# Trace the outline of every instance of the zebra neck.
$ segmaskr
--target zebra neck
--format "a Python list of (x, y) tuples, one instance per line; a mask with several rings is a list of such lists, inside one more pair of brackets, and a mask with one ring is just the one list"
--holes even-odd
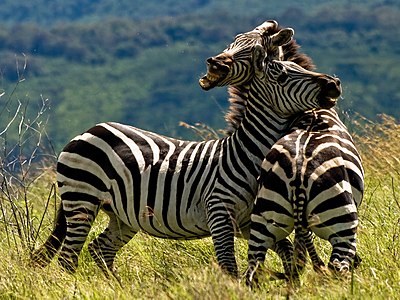
[[(254, 176), (258, 177), (261, 166), (261, 163), (272, 146), (286, 131), (290, 122), (279, 117), (271, 111), (264, 111), (262, 115), (255, 116), (252, 113), (253, 108), (249, 105), (245, 116), (239, 127), (227, 140), (227, 153), (228, 159), (241, 160), (251, 172)], [(235, 149), (230, 152), (229, 149)]]

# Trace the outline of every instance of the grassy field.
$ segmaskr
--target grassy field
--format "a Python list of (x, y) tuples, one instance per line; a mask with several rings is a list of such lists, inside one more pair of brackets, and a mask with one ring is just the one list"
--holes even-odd
[[(366, 192), (359, 214), (361, 224), (359, 232), (358, 249), (363, 260), (361, 265), (353, 274), (352, 278), (347, 280), (320, 277), (309, 268), (301, 278), (301, 287), (289, 295), (284, 282), (265, 280), (259, 289), (250, 291), (243, 283), (233, 280), (220, 271), (216, 263), (211, 239), (188, 241), (174, 241), (153, 238), (144, 234), (139, 234), (118, 254), (116, 262), (122, 281), (122, 286), (115, 279), (107, 279), (96, 266), (85, 247), (80, 257), (80, 265), (76, 273), (72, 275), (65, 272), (58, 266), (56, 260), (48, 267), (42, 269), (29, 265), (30, 251), (42, 242), (51, 230), (54, 214), (54, 202), (59, 200), (54, 194), (54, 171), (31, 164), (28, 170), (22, 165), (19, 176), (14, 177), (3, 170), (0, 204), (0, 299), (205, 299), (280, 299), (288, 296), (292, 299), (398, 299), (400, 294), (400, 176), (399, 172), (400, 126), (392, 119), (384, 117), (382, 123), (374, 124), (360, 118), (355, 125), (363, 130), (356, 140), (362, 153), (366, 170)], [(239, 238), (236, 242), (237, 258), (242, 274), (246, 268), (247, 244)], [(105, 227), (108, 218), (101, 213), (90, 234), (89, 241)], [(324, 260), (328, 259), (331, 245), (317, 239), (316, 244)], [(273, 268), (280, 269), (280, 262), (272, 253), (266, 262)], [(27, 173), (37, 176), (32, 182)]]

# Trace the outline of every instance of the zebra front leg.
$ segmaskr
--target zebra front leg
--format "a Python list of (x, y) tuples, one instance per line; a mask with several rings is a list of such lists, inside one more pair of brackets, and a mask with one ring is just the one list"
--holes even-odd
[(125, 224), (121, 221), (111, 212), (107, 212), (110, 218), (108, 226), (104, 231), (89, 244), (88, 249), (92, 257), (96, 263), (107, 277), (109, 277), (110, 272), (120, 283), (120, 279), (117, 273), (116, 267), (114, 265), (114, 260), (117, 252), (125, 245), (131, 240), (136, 233), (131, 227)]
[(62, 195), (62, 205), (65, 216), (66, 224), (66, 236), (60, 252), (59, 261), (63, 268), (70, 272), (74, 272), (78, 265), (78, 257), (88, 235), (94, 220), (98, 213), (100, 206), (100, 201), (97, 205), (88, 201), (75, 199), (67, 200), (65, 196), (78, 196), (74, 193), (66, 193)]
[[(274, 246), (275, 243), (273, 238), (270, 235), (269, 237), (263, 236), (261, 238), (262, 231), (253, 232), (253, 230), (250, 235), (248, 251), (248, 267), (245, 273), (246, 283), (250, 288), (259, 287), (259, 276), (262, 272), (267, 250)], [(260, 228), (257, 229), (260, 230)]]
[(234, 220), (231, 213), (227, 209), (224, 203), (219, 199), (208, 200), (207, 207), (207, 224), (209, 228), (213, 242), (217, 260), (220, 267), (230, 275), (237, 278), (238, 276), (238, 270), (235, 257), (234, 240)]

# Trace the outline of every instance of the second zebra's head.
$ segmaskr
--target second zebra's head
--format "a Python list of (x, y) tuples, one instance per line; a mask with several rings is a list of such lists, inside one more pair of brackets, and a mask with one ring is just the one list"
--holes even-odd
[[(264, 60), (264, 72), (256, 72), (262, 84), (257, 84), (257, 91), (263, 96), (258, 99), (264, 99), (268, 102), (262, 105), (270, 105), (274, 111), (283, 117), (285, 117), (307, 110), (315, 108), (323, 108), (328, 109), (334, 106), (342, 92), (341, 85), (339, 78), (328, 75), (307, 70), (303, 68), (294, 62), (273, 60), (269, 61)], [(255, 52), (260, 52), (255, 56), (264, 55), (265, 51), (261, 46), (255, 46)]]
[(278, 26), (277, 21), (267, 21), (251, 31), (237, 35), (232, 43), (221, 53), (207, 59), (207, 74), (199, 80), (199, 84), (204, 90), (208, 90), (218, 86), (225, 86), (227, 85), (236, 86), (245, 84), (253, 78), (257, 69), (261, 66), (261, 62), (265, 59), (265, 54), (262, 58), (256, 50), (256, 45), (264, 44), (270, 60), (271, 59), (280, 59), (282, 54), (281, 47), (291, 41), (294, 34), (293, 28), (284, 28), (273, 34), (269, 34), (269, 31), (277, 30)]

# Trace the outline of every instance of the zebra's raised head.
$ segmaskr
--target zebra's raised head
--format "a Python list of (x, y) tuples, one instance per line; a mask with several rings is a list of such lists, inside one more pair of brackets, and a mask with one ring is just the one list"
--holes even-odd
[[(278, 113), (281, 117), (289, 117), (295, 113), (299, 113), (303, 111), (308, 107), (308, 109), (319, 108), (329, 109), (335, 105), (339, 96), (341, 95), (341, 84), (339, 78), (328, 75), (307, 70), (293, 62), (272, 60), (265, 63), (264, 72), (257, 72), (257, 76), (261, 76), (264, 85), (259, 85), (260, 92), (264, 95), (267, 101), (266, 105), (271, 105), (274, 111)], [(264, 52), (264, 49), (259, 49), (260, 54)], [(256, 46), (257, 49), (262, 46)]]
[(232, 43), (221, 53), (207, 59), (207, 74), (199, 80), (199, 84), (204, 90), (208, 90), (218, 86), (224, 86), (229, 85), (231, 86), (242, 85), (252, 79), (256, 70), (260, 68), (265, 58), (265, 53), (260, 53), (258, 45), (264, 45), (267, 50), (274, 54), (271, 58), (276, 59), (283, 58), (282, 46), (290, 42), (294, 34), (294, 30), (290, 28), (284, 28), (275, 33), (270, 34), (271, 31), (276, 30), (278, 25), (276, 21), (267, 21), (262, 24), (251, 31), (237, 35)]

